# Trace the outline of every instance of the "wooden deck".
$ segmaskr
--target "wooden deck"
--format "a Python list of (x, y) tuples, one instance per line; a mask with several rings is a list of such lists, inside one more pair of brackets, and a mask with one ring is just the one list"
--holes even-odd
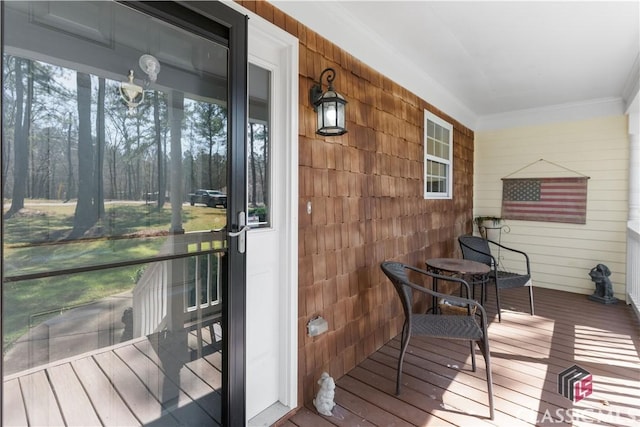
[(3, 393), (3, 426), (141, 426), (220, 426), (221, 353), (216, 339), (212, 339), (213, 328), (202, 328), (200, 338), (197, 330), (173, 340), (158, 336), (136, 340), (69, 359), (55, 362), (49, 365), (5, 377)]
[[(502, 323), (496, 322), (494, 300), (490, 294), (486, 306), (492, 319), (489, 329), (496, 414), (495, 420), (489, 420), (484, 361), (478, 350), (478, 372), (470, 372), (470, 359), (467, 343), (444, 340), (412, 339), (403, 368), (403, 388), (400, 396), (395, 396), (396, 360), (400, 349), (397, 337), (336, 382), (335, 406), (332, 417), (319, 416), (310, 402), (287, 419), (280, 421), (277, 425), (322, 427), (341, 426), (538, 426), (577, 425), (636, 426), (640, 421), (640, 325), (631, 308), (622, 302), (616, 305), (604, 305), (590, 301), (585, 296), (544, 289), (534, 289), (536, 316), (529, 316), (526, 290), (520, 289), (502, 292), (503, 308)], [(557, 392), (557, 375), (575, 363), (593, 375), (593, 394), (575, 404)]]
[[(503, 321), (498, 324), (491, 295), (486, 307), (492, 319), (489, 329), (496, 415), (495, 421), (489, 421), (484, 364), (478, 351), (478, 372), (471, 372), (467, 344), (456, 341), (412, 339), (405, 361), (402, 394), (395, 397), (396, 358), (399, 350), (398, 338), (393, 340), (337, 381), (334, 417), (319, 416), (310, 402), (277, 425), (310, 427), (353, 426), (483, 426), (583, 425), (635, 426), (640, 419), (640, 325), (631, 308), (623, 304), (605, 306), (588, 300), (586, 296), (535, 288), (536, 316), (528, 316), (526, 290), (503, 291)], [(186, 337), (190, 351), (182, 362), (175, 357), (186, 343), (163, 346), (159, 340), (140, 339), (5, 377), (3, 395), (3, 426), (73, 425), (78, 426), (106, 425), (211, 426), (220, 425), (221, 354), (207, 329), (202, 329), (202, 342), (193, 331)], [(575, 363), (593, 374), (593, 394), (575, 404), (557, 393), (557, 374)], [(197, 357), (199, 341), (203, 344), (201, 357)]]

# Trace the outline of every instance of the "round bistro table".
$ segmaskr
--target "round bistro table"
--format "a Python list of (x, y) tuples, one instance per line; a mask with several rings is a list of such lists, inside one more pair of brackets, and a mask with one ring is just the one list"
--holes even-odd
[[(488, 265), (475, 261), (457, 258), (434, 258), (426, 260), (426, 265), (428, 270), (435, 273), (445, 275), (452, 275), (463, 279), (470, 285), (472, 292), (472, 298), (475, 299), (475, 285), (481, 284), (480, 304), (483, 306), (486, 294), (486, 285), (490, 271), (490, 267)], [(434, 291), (437, 291), (437, 280), (434, 280)], [(434, 312), (435, 310), (437, 301), (432, 301)]]

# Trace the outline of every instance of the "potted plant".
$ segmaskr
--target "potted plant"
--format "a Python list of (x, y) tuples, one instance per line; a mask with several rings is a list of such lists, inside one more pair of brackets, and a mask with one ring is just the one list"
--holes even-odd
[(478, 230), (483, 238), (487, 239), (487, 231), (494, 229), (500, 229), (502, 226), (503, 218), (494, 216), (478, 216), (474, 218), (474, 224), (477, 226)]

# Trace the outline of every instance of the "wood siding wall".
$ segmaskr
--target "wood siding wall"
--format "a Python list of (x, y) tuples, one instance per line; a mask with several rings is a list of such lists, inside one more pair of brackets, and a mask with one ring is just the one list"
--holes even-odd
[[(625, 115), (586, 120), (499, 130), (476, 132), (475, 215), (501, 215), (502, 178), (530, 165), (510, 177), (522, 178), (588, 175), (587, 224), (570, 224), (506, 220), (511, 232), (500, 236), (504, 244), (526, 251), (530, 255), (534, 286), (585, 294), (593, 293), (595, 286), (587, 273), (599, 263), (606, 264), (612, 272), (611, 279), (616, 297), (624, 299), (626, 276), (626, 223), (628, 215), (629, 143)], [(538, 162), (542, 158), (549, 162)]]
[[(422, 268), (426, 258), (458, 255), (457, 235), (471, 231), (474, 135), (471, 131), (293, 19), (268, 3), (239, 1), (242, 5), (299, 38), (299, 303), (299, 403), (309, 402), (317, 391), (317, 381), (323, 371), (338, 379), (398, 334), (402, 328), (403, 315), (392, 286), (382, 275), (378, 265), (385, 259), (396, 259)], [(423, 199), (423, 112), (425, 108), (454, 125), (454, 200), (427, 201)], [(309, 90), (325, 67), (332, 67), (338, 72), (333, 86), (348, 100), (347, 135), (325, 138), (315, 134), (316, 115), (308, 99)], [(307, 322), (319, 315), (328, 320), (330, 331), (313, 339), (307, 335)], [(312, 214), (307, 214), (307, 202), (312, 204)]]

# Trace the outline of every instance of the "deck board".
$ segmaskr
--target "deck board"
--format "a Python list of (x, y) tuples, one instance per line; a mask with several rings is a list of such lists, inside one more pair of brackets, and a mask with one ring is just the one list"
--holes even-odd
[(193, 372), (197, 376), (202, 379), (205, 383), (209, 384), (212, 388), (216, 390), (220, 390), (222, 386), (222, 379), (221, 372), (205, 359), (196, 359), (188, 364), (186, 368)]
[(382, 425), (405, 426), (411, 426), (408, 423), (396, 416), (387, 412), (368, 402), (364, 399), (344, 389), (339, 387), (335, 389), (335, 399), (340, 401), (340, 405), (336, 405), (332, 411), (333, 415), (332, 420), (335, 424), (345, 427), (350, 427), (356, 425), (363, 427)]
[(65, 424), (69, 426), (87, 427), (94, 426), (102, 426), (101, 422), (74, 371), (70, 364), (55, 366), (47, 370), (50, 382), (54, 390), (63, 415), (65, 420)]
[[(198, 405), (193, 403), (193, 399), (186, 395), (185, 391), (173, 380), (166, 376), (163, 370), (149, 359), (134, 346), (119, 348), (116, 353), (129, 367), (138, 377), (149, 391), (161, 404), (163, 411), (171, 409), (173, 411), (173, 415), (178, 421), (180, 425), (211, 425), (213, 421), (212, 417), (206, 413), (204, 409)], [(177, 401), (166, 402), (164, 394), (166, 394), (167, 390), (177, 390), (178, 394)], [(184, 381), (181, 374), (177, 382), (181, 383)]]
[(114, 350), (115, 354), (129, 367), (146, 387), (149, 391), (158, 401), (162, 402), (162, 393), (165, 382), (169, 381), (159, 367), (149, 359), (135, 346), (128, 346)]
[[(485, 389), (481, 390), (476, 389), (459, 381), (460, 390), (448, 390), (441, 385), (451, 384), (451, 381), (430, 372), (422, 366), (405, 366), (401, 393), (397, 398), (415, 406), (425, 409), (453, 424), (462, 425), (472, 423), (479, 426), (489, 426), (485, 419), (489, 416), (486, 391), (486, 382), (484, 382)], [(359, 366), (363, 370), (355, 369), (349, 374), (357, 375), (357, 378), (381, 390), (390, 393), (395, 393), (397, 357), (388, 357), (384, 359), (377, 359), (387, 362), (387, 364), (377, 361), (372, 358), (366, 360)], [(442, 411), (443, 407), (456, 409), (457, 413), (449, 413)], [(413, 375), (425, 375), (421, 378)]]
[(329, 421), (334, 417), (325, 417), (316, 413), (314, 407), (313, 411), (305, 407), (302, 407), (293, 415), (287, 420), (291, 422), (295, 425), (301, 427), (332, 427), (337, 425)]
[(165, 426), (175, 426), (179, 425), (179, 421), (169, 415), (163, 418), (163, 409), (161, 404), (148, 390), (132, 370), (113, 352), (105, 352), (94, 356), (94, 357), (100, 368), (122, 396), (127, 405), (139, 420), (144, 424), (148, 424), (162, 418)]
[[(180, 387), (184, 394), (181, 393), (180, 398), (179, 405), (184, 405), (190, 403), (190, 401), (196, 402), (216, 423), (220, 424), (221, 416), (220, 412), (221, 404), (221, 397), (217, 390), (221, 383), (220, 377), (213, 377), (211, 385), (198, 376), (194, 374), (190, 366), (195, 362), (193, 361), (180, 369)], [(161, 367), (161, 362), (153, 348), (148, 341), (143, 341), (136, 344), (136, 348), (157, 365)]]
[[(406, 375), (407, 379), (403, 377), (404, 385), (399, 396), (395, 398), (420, 410), (420, 417), (416, 423), (414, 419), (408, 419), (414, 425), (468, 425), (487, 426), (485, 419), (490, 415), (487, 407), (475, 404), (471, 401), (465, 401), (444, 397), (446, 390), (438, 390), (430, 385), (422, 383), (418, 385), (414, 382), (410, 375)], [(395, 378), (384, 378), (376, 371), (372, 371), (362, 366), (350, 371), (349, 376), (355, 378), (382, 393), (394, 393), (395, 387)], [(425, 417), (421, 412), (427, 412), (429, 416)], [(371, 363), (368, 367), (375, 367)]]
[(106, 376), (100, 369), (92, 357), (87, 358), (82, 358), (71, 363), (86, 392), (102, 422), (106, 426), (136, 426), (141, 424), (136, 418), (113, 387)]
[[(419, 405), (421, 401), (425, 401), (432, 405), (437, 405), (435, 410), (440, 410), (446, 407), (454, 409), (462, 415), (478, 418), (472, 423), (482, 424), (486, 422), (489, 414), (487, 388), (485, 377), (485, 371), (479, 367), (475, 374), (465, 368), (446, 367), (429, 361), (420, 356), (432, 357), (427, 353), (420, 355), (417, 348), (413, 354), (407, 356), (403, 368), (403, 388), (400, 397), (404, 396), (404, 387), (419, 395), (410, 397), (418, 400), (414, 403)], [(395, 382), (398, 350), (389, 346), (385, 351), (379, 352), (362, 366), (369, 369), (373, 372), (382, 372), (388, 380)], [(440, 415), (454, 423), (464, 425), (464, 419), (460, 420), (452, 419), (445, 411)], [(494, 378), (494, 399), (500, 399), (500, 394)], [(508, 420), (511, 425), (515, 425), (515, 420)], [(467, 417), (466, 424), (471, 421)], [(496, 416), (501, 416), (499, 410)]]
[[(371, 403), (388, 412), (392, 412), (397, 411), (399, 417), (414, 425), (425, 425), (430, 422), (433, 422), (437, 415), (426, 406), (422, 409), (407, 403), (399, 399), (394, 399), (389, 391), (381, 391), (357, 379), (357, 374), (363, 370), (357, 366), (350, 374), (343, 377), (338, 381), (338, 385), (345, 388), (362, 397)], [(437, 423), (442, 426), (455, 425), (438, 418)]]
[(45, 371), (38, 371), (21, 378), (20, 383), (26, 409), (28, 421), (30, 425), (43, 425), (59, 426), (64, 425), (64, 420), (59, 408), (56, 397), (51, 388), (46, 375)]
[(4, 382), (2, 397), (3, 401), (2, 424), (6, 426), (23, 426), (27, 425), (27, 419), (22, 396), (18, 379), (13, 379), (8, 381)]
[(205, 356), (204, 359), (214, 367), (217, 371), (221, 371), (222, 369), (222, 352), (216, 352)]

